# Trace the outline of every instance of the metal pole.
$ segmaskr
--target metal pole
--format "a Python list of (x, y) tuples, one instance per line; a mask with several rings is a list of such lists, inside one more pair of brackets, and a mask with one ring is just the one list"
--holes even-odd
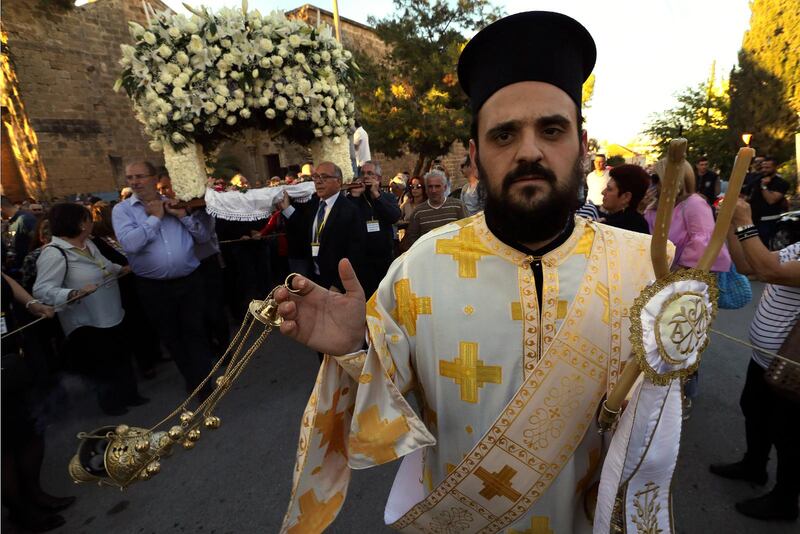
[(333, 11), (334, 25), (337, 42), (338, 40), (341, 44), (340, 25), (338, 9), (338, 0), (333, 0)]

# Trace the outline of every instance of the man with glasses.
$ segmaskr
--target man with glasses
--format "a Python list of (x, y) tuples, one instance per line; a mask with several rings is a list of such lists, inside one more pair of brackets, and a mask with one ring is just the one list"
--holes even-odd
[(362, 227), (366, 228), (366, 243), (362, 284), (366, 294), (372, 295), (385, 275), (394, 258), (394, 225), (401, 217), (401, 211), (397, 202), (392, 194), (380, 191), (381, 167), (378, 161), (367, 161), (361, 167), (359, 177), (355, 179), (354, 185), (349, 191), (349, 198), (360, 212)]
[(430, 231), (455, 221), (467, 217), (464, 206), (460, 200), (445, 196), (449, 184), (448, 179), (444, 171), (434, 169), (427, 173), (423, 177), (428, 200), (417, 208), (411, 218), (400, 247), (403, 252), (407, 251), (415, 241)]
[(195, 245), (206, 243), (212, 238), (212, 219), (203, 209), (190, 213), (184, 208), (178, 208), (176, 200), (163, 197), (157, 190), (159, 180), (156, 169), (149, 161), (139, 161), (126, 166), (126, 180), (134, 195), (114, 206), (112, 217), (114, 231), (129, 261), (132, 270), (137, 276), (137, 288), (142, 302), (185, 380), (187, 393), (193, 391), (212, 369), (213, 357), (203, 320), (203, 314), (197, 312), (205, 307), (205, 292), (202, 277), (198, 269), (200, 262), (195, 253)]
[[(311, 176), (315, 186), (315, 194), (307, 203), (291, 205), (288, 195), (285, 194), (281, 204), (282, 213), (287, 219), (287, 234), (289, 241), (302, 244), (292, 248), (299, 251), (299, 257), (293, 258), (308, 266), (310, 272), (306, 275), (324, 288), (334, 287), (343, 292), (343, 287), (338, 271), (338, 264), (341, 259), (348, 258), (361, 275), (366, 237), (366, 228), (361, 222), (361, 217), (356, 206), (341, 194), (342, 180), (341, 168), (330, 162), (323, 162), (318, 165)], [(290, 264), (301, 265), (290, 258)]]

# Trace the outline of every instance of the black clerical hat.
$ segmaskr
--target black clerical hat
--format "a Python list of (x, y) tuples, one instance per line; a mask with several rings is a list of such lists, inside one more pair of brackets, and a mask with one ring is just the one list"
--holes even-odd
[(524, 81), (539, 81), (549, 83), (565, 91), (577, 105), (581, 105), (582, 85), (591, 73), (596, 59), (596, 49), (594, 41), (586, 28), (572, 18), (559, 13), (540, 11), (531, 11), (508, 16), (489, 25), (472, 38), (461, 53), (458, 65), (458, 77), (461, 86), (471, 100), (472, 109), (476, 113), (491, 95), (505, 86)]

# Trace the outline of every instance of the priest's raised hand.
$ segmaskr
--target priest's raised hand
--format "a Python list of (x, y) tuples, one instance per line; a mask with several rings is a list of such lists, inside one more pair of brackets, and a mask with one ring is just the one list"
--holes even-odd
[(366, 328), (366, 301), (364, 292), (348, 259), (342, 259), (337, 266), (345, 290), (343, 294), (323, 288), (305, 277), (296, 274), (290, 281), (291, 289), (298, 292), (293, 293), (283, 286), (275, 292), (275, 299), (279, 304), (278, 313), (284, 320), (280, 326), (280, 332), (319, 352), (332, 355), (341, 355), (359, 351), (363, 346)]

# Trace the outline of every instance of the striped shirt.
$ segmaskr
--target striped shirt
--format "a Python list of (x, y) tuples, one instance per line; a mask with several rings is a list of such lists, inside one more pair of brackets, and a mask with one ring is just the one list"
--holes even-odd
[[(753, 345), (767, 351), (774, 353), (778, 351), (791, 330), (797, 321), (800, 314), (800, 288), (771, 284), (767, 284), (764, 290), (750, 328), (750, 340)], [(781, 263), (792, 261), (800, 261), (800, 242), (796, 242), (778, 252)], [(765, 368), (769, 366), (772, 357), (753, 350), (753, 359), (761, 366)]]
[(576, 215), (577, 215), (589, 220), (595, 221), (599, 220), (600, 216), (599, 210), (595, 205), (588, 201), (583, 205), (576, 211)]
[(413, 243), (423, 235), (432, 230), (466, 217), (466, 212), (463, 203), (459, 200), (448, 197), (440, 207), (436, 208), (432, 208), (429, 201), (419, 205), (410, 218), (408, 227), (400, 248), (404, 251), (408, 250)]

